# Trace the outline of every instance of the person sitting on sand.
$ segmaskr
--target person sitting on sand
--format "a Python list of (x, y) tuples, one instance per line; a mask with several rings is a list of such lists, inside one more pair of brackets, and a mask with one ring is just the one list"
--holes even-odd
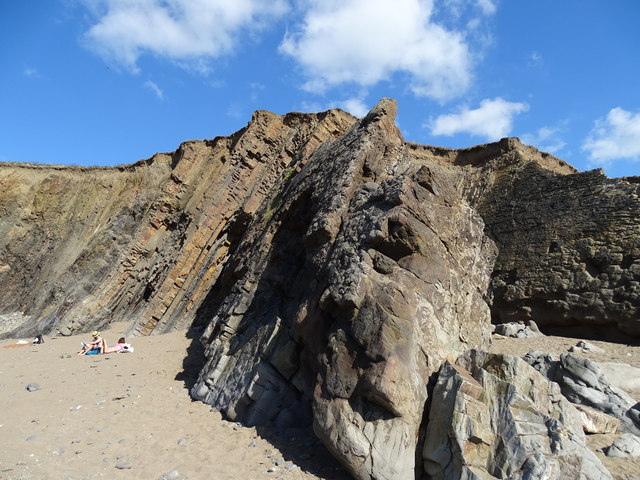
[(92, 342), (84, 343), (83, 341), (83, 348), (76, 355), (82, 355), (86, 354), (91, 351), (97, 350), (97, 353), (101, 353), (105, 351), (106, 347), (106, 343), (104, 339), (100, 336), (100, 332), (95, 331), (91, 334), (94, 339)]
[(126, 341), (124, 337), (121, 337), (115, 345), (108, 346), (104, 349), (103, 353), (118, 353), (123, 351), (127, 349)]

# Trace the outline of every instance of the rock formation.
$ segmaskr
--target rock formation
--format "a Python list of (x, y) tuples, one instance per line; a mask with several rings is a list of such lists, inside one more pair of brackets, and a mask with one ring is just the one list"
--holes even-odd
[[(407, 143), (394, 124), (396, 103), (385, 98), (365, 117), (359, 120), (338, 109), (316, 114), (256, 112), (247, 127), (228, 137), (186, 142), (177, 151), (131, 165), (109, 168), (51, 167), (9, 164), (0, 167), (0, 318), (16, 325), (5, 337), (53, 332), (65, 335), (101, 327), (113, 321), (130, 321), (130, 334), (153, 334), (191, 326), (200, 326), (207, 359), (191, 395), (224, 412), (227, 417), (255, 425), (299, 426), (312, 422), (317, 435), (357, 479), (408, 479), (462, 468), (471, 464), (450, 445), (448, 452), (434, 452), (435, 422), (429, 419), (429, 408), (452, 412), (440, 399), (461, 367), (467, 370), (475, 389), (515, 392), (501, 403), (472, 398), (465, 404), (483, 418), (493, 418), (504, 410), (521, 409), (491, 430), (458, 441), (478, 450), (472, 478), (504, 478), (512, 473), (533, 479), (545, 464), (567, 478), (608, 478), (597, 460), (588, 455), (580, 436), (581, 415), (558, 398), (553, 386), (531, 369), (509, 359), (537, 385), (537, 394), (525, 391), (505, 371), (498, 377), (481, 350), (488, 345), (492, 323), (520, 322), (539, 326), (615, 326), (626, 335), (640, 337), (640, 204), (638, 179), (610, 180), (599, 171), (580, 173), (564, 162), (511, 139), (459, 151)], [(525, 442), (508, 446), (517, 460), (507, 461), (486, 438), (500, 438), (521, 428), (519, 414), (536, 416), (536, 435), (551, 442), (533, 460), (520, 462), (532, 449)], [(556, 437), (559, 430), (572, 432), (567, 442)]]
[(557, 384), (548, 381), (520, 358), (475, 351), (470, 351), (458, 360), (459, 365), (445, 364), (441, 369), (433, 395), (423, 454), (427, 478), (434, 479), (474, 478), (479, 479), (507, 478), (511, 479), (574, 478), (603, 480), (611, 477), (594, 454), (585, 445), (581, 413), (563, 397)]

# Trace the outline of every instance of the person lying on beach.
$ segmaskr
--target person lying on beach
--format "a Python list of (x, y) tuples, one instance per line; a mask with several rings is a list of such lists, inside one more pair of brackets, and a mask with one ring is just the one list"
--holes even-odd
[(76, 355), (83, 355), (88, 353), (88, 352), (97, 350), (97, 353), (101, 353), (105, 351), (106, 347), (106, 343), (104, 339), (100, 336), (100, 332), (95, 331), (91, 334), (94, 340), (92, 342), (84, 343), (83, 341), (83, 348)]
[(115, 345), (108, 346), (104, 349), (103, 353), (118, 353), (124, 351), (126, 351), (129, 347), (124, 337), (121, 337)]

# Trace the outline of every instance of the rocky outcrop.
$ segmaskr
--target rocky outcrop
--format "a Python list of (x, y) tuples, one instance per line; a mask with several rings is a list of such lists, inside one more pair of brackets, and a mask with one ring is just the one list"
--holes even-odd
[[(0, 317), (18, 326), (4, 336), (51, 332), (65, 334), (99, 328), (113, 321), (129, 321), (129, 334), (154, 334), (195, 325), (201, 328), (206, 360), (191, 394), (233, 419), (254, 425), (298, 426), (312, 423), (319, 438), (358, 479), (412, 479), (436, 470), (461, 472), (461, 465), (478, 465), (468, 478), (482, 478), (535, 475), (544, 465), (568, 478), (588, 478), (602, 468), (585, 453), (575, 425), (586, 421), (559, 398), (555, 389), (519, 364), (512, 367), (536, 383), (538, 406), (504, 367), (498, 376), (489, 363), (509, 362), (480, 354), (490, 340), (491, 322), (547, 327), (579, 325), (614, 326), (627, 335), (640, 336), (639, 304), (640, 267), (638, 182), (607, 179), (600, 171), (579, 173), (565, 162), (512, 139), (456, 151), (405, 142), (394, 123), (396, 103), (385, 98), (362, 120), (338, 110), (314, 114), (256, 112), (247, 127), (228, 137), (183, 143), (177, 151), (128, 166), (108, 168), (52, 167), (6, 164), (0, 166)], [(517, 412), (494, 422), (495, 427), (458, 442), (479, 451), (472, 461), (458, 453), (453, 443), (434, 454), (430, 430), (436, 427), (435, 404), (429, 421), (430, 393), (439, 377), (437, 391), (447, 397), (449, 377), (457, 379), (456, 360), (469, 348), (477, 350), (473, 362), (465, 355), (460, 364), (483, 390), (514, 393), (501, 403), (469, 399), (467, 415), (493, 418), (500, 411)], [(520, 440), (505, 447), (515, 459), (498, 458), (497, 446), (486, 447), (483, 438), (502, 438), (523, 428), (529, 413), (536, 419), (532, 438), (546, 447), (526, 462), (532, 446)], [(557, 438), (562, 429), (571, 432), (567, 441)], [(447, 455), (457, 460), (452, 465), (440, 461)], [(449, 374), (437, 373), (446, 361)]]
[(470, 351), (460, 358), (457, 365), (445, 363), (441, 369), (432, 396), (423, 454), (427, 478), (436, 480), (457, 478), (478, 479), (544, 479), (555, 478), (606, 479), (612, 477), (585, 444), (581, 414), (562, 395), (557, 384), (550, 382), (520, 358), (477, 351)]
[(586, 327), (615, 326), (621, 331), (634, 336), (640, 335), (640, 199), (640, 184), (607, 178), (601, 170), (559, 175), (530, 160), (519, 146), (510, 153), (513, 163), (498, 170), (491, 163), (480, 167), (477, 175), (489, 175), (490, 183), (480, 193), (476, 187), (470, 190), (477, 199), (476, 207), (486, 223), (487, 234), (495, 241), (500, 253), (496, 262), (490, 289), (493, 323), (535, 320), (541, 328), (552, 326), (574, 327), (575, 332)]
[(424, 412), (429, 378), (446, 358), (454, 357), (470, 346), (486, 345), (489, 337), (489, 311), (483, 299), (495, 255), (493, 244), (484, 238), (482, 221), (456, 192), (445, 170), (413, 164), (403, 151), (403, 141), (393, 122), (395, 104), (385, 101), (329, 147), (317, 150), (286, 190), (268, 223), (255, 221), (220, 279), (221, 303), (204, 335), (209, 359), (193, 392), (196, 397), (222, 410), (230, 417), (256, 423), (274, 421), (280, 425), (312, 415), (303, 407), (313, 405), (314, 431), (357, 478), (399, 479), (413, 477), (419, 432)]
[(558, 358), (552, 355), (535, 351), (531, 351), (523, 359), (550, 380), (558, 384), (564, 396), (573, 403), (590, 407), (612, 416), (620, 421), (619, 429), (640, 436), (640, 403), (638, 403), (624, 391), (611, 383), (596, 364), (590, 360), (572, 353), (563, 354)]

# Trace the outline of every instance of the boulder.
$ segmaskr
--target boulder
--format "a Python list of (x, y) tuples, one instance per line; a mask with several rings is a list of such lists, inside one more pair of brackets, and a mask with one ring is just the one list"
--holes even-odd
[(581, 415), (583, 429), (585, 433), (592, 434), (607, 434), (616, 432), (620, 424), (620, 420), (593, 408), (584, 405), (574, 404), (574, 405)]
[(625, 433), (616, 439), (613, 444), (605, 449), (605, 454), (610, 457), (617, 457), (621, 458), (628, 457), (640, 457), (640, 437), (629, 433)]
[(588, 342), (584, 341), (579, 341), (576, 345), (571, 347), (568, 352), (577, 353), (604, 353), (604, 350)]
[(552, 381), (558, 383), (564, 396), (574, 403), (588, 406), (617, 418), (620, 422), (619, 429), (636, 434), (640, 434), (640, 405), (624, 391), (611, 383), (603, 373), (595, 362), (571, 353), (564, 354), (559, 357), (534, 351), (528, 353), (523, 359)]
[(471, 350), (461, 357), (456, 364), (445, 363), (441, 369), (433, 392), (423, 452), (424, 470), (428, 479), (466, 478), (471, 479), (603, 479), (612, 478), (596, 456), (586, 447), (580, 412), (563, 397), (557, 384), (551, 382), (518, 357)]
[(499, 324), (495, 326), (494, 333), (507, 337), (518, 338), (532, 338), (544, 336), (537, 326), (535, 322), (531, 320), (526, 322), (522, 321)]

